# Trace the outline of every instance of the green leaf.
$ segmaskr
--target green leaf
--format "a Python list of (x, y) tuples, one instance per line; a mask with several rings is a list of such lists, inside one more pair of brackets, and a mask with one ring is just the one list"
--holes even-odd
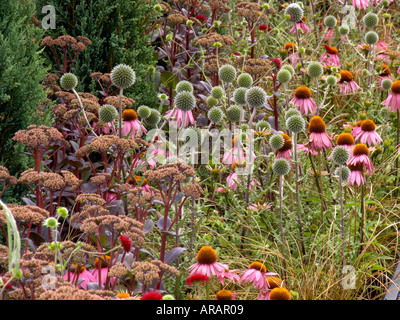
[(165, 71), (161, 73), (161, 80), (162, 84), (166, 86), (168, 88), (175, 88), (178, 82), (177, 78), (175, 76), (172, 72)]

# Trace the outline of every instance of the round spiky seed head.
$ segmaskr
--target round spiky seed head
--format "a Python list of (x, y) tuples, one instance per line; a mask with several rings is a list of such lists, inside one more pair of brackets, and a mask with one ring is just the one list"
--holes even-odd
[(332, 29), (336, 27), (337, 23), (337, 19), (333, 15), (329, 15), (325, 17), (324, 21), (324, 25), (328, 28)]
[(296, 3), (292, 3), (287, 6), (285, 10), (285, 14), (290, 16), (292, 21), (293, 21), (296, 23), (301, 21), (303, 17), (304, 13), (304, 10)]
[(286, 120), (290, 117), (294, 115), (296, 115), (301, 116), (301, 115), (300, 111), (294, 108), (292, 108), (288, 109), (285, 113), (285, 120)]
[(111, 122), (117, 118), (118, 116), (118, 112), (116, 108), (113, 105), (108, 104), (101, 106), (98, 113), (99, 115), (99, 119), (103, 122), (107, 123)]
[(365, 42), (370, 45), (376, 44), (378, 42), (379, 38), (378, 34), (377, 33), (373, 31), (370, 31), (365, 34)]
[(336, 86), (337, 82), (337, 78), (333, 75), (329, 75), (326, 79), (326, 83), (330, 86), (332, 87)]
[(201, 141), (201, 132), (198, 128), (192, 127), (187, 127), (189, 128), (185, 128), (182, 133), (182, 138), (184, 142), (187, 146), (194, 147), (196, 147), (200, 145)]
[(284, 84), (288, 83), (291, 79), (292, 75), (289, 70), (282, 69), (278, 72), (277, 77), (277, 81), (278, 79), (279, 83)]
[(366, 14), (363, 19), (363, 23), (369, 28), (373, 28), (379, 23), (379, 19), (377, 15), (375, 13), (371, 12), (370, 12)]
[(226, 112), (226, 118), (231, 122), (237, 122), (241, 120), (242, 107), (238, 105), (234, 105), (230, 107), (229, 107)]
[(144, 120), (146, 124), (147, 124), (154, 127), (160, 122), (161, 118), (161, 116), (158, 110), (154, 109), (151, 109), (150, 115)]
[(350, 155), (350, 153), (348, 149), (346, 147), (342, 146), (338, 146), (333, 150), (332, 155), (332, 157), (333, 161), (337, 164), (345, 165), (349, 159)]
[(193, 92), (193, 86), (189, 81), (183, 80), (179, 82), (178, 83), (175, 89), (177, 93), (180, 92), (184, 91)]
[[(346, 181), (350, 178), (351, 170), (346, 166), (342, 166), (341, 170), (342, 182)], [(341, 168), (336, 168), (335, 172), (335, 176), (339, 177), (339, 169)]]
[(279, 134), (274, 134), (276, 135), (272, 135), (269, 140), (269, 143), (272, 149), (276, 150), (281, 149), (284, 145), (285, 141), (283, 137)]
[(320, 77), (323, 73), (323, 68), (321, 63), (316, 61), (312, 61), (314, 62), (310, 62), (307, 68), (308, 75), (312, 78), (316, 78)]
[(390, 88), (392, 84), (392, 81), (389, 79), (386, 79), (382, 80), (381, 84), (381, 88), (386, 91), (388, 91)]
[(70, 90), (74, 89), (77, 85), (78, 84), (78, 80), (76, 76), (72, 73), (66, 73), (61, 77), (60, 82), (61, 87), (65, 90)]
[(140, 106), (137, 110), (137, 114), (138, 114), (140, 118), (145, 119), (146, 119), (150, 116), (151, 110), (148, 106), (144, 105)]
[(44, 219), (43, 225), (48, 227), (49, 228), (53, 229), (57, 227), (60, 223), (58, 222), (56, 218), (52, 217), (50, 217), (45, 220)]
[(222, 66), (221, 66), (219, 70), (219, 76), (221, 80), (225, 83), (232, 83), (236, 78), (237, 71), (236, 70), (234, 66), (227, 64)]
[(241, 105), (245, 105), (246, 103), (246, 101), (245, 96), (248, 89), (244, 87), (236, 88), (233, 94), (233, 98), (236, 104)]
[(250, 88), (246, 91), (245, 98), (247, 104), (252, 107), (259, 107), (263, 106), (266, 102), (267, 100), (267, 96), (265, 92), (261, 87), (255, 86)]
[(348, 34), (350, 30), (348, 26), (347, 25), (343, 25), (339, 27), (339, 34), (343, 36), (347, 35)]
[(297, 115), (293, 115), (286, 120), (286, 126), (290, 132), (297, 133), (304, 131), (305, 127), (306, 124), (304, 119), (301, 116)]
[(125, 64), (119, 64), (112, 69), (110, 77), (112, 82), (114, 86), (121, 89), (125, 89), (131, 87), (135, 82), (136, 78), (136, 74), (134, 70), (129, 66)]
[(196, 100), (194, 95), (190, 92), (186, 91), (181, 91), (176, 95), (174, 100), (176, 108), (183, 111), (189, 111), (195, 108), (196, 104)]
[(266, 120), (261, 120), (257, 122), (255, 126), (256, 126), (256, 130), (259, 131), (267, 131), (271, 129), (271, 127), (270, 123)]
[(290, 72), (292, 77), (293, 77), (293, 76), (295, 72), (294, 68), (290, 65), (283, 65), (281, 68), (281, 70), (286, 70)]
[(253, 83), (253, 79), (251, 75), (247, 73), (243, 73), (239, 75), (237, 79), (237, 83), (240, 87), (249, 88), (251, 87)]
[(275, 160), (272, 167), (273, 172), (277, 175), (282, 176), (287, 175), (290, 171), (290, 165), (288, 161), (286, 159), (282, 158), (279, 158)]
[(224, 115), (224, 112), (220, 109), (222, 108), (216, 107), (212, 107), (208, 112), (208, 117), (211, 122), (215, 123), (219, 123), (222, 119)]
[(220, 99), (224, 96), (225, 92), (223, 88), (220, 86), (216, 86), (212, 88), (211, 92), (211, 96), (216, 99)]
[(209, 96), (207, 99), (207, 105), (211, 107), (214, 106), (216, 106), (218, 104), (218, 100), (213, 97), (214, 96)]

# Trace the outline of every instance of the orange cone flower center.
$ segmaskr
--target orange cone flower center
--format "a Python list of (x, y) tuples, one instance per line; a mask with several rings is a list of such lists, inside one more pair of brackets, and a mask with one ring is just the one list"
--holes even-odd
[(351, 72), (346, 70), (342, 70), (341, 72), (340, 70), (340, 82), (349, 82), (353, 80), (353, 76)]
[(296, 89), (294, 94), (296, 98), (301, 99), (306, 99), (311, 98), (311, 91), (308, 87), (304, 86), (301, 86)]
[(361, 155), (367, 155), (368, 157), (369, 151), (368, 147), (364, 144), (360, 143), (362, 144), (356, 144), (353, 150), (353, 154), (354, 156)]
[(314, 116), (310, 121), (308, 131), (311, 133), (321, 133), (325, 132), (326, 128), (326, 126), (324, 122), (321, 117), (317, 116)]
[(223, 289), (223, 290), (218, 291), (216, 295), (217, 300), (232, 300), (233, 295), (231, 291)]
[(340, 145), (354, 145), (355, 141), (353, 136), (349, 133), (340, 133), (337, 139), (337, 144)]
[(132, 121), (137, 119), (138, 117), (138, 116), (135, 110), (131, 109), (127, 109), (122, 112), (122, 117), (124, 121)]
[(212, 264), (216, 262), (217, 260), (217, 255), (214, 249), (209, 246), (203, 246), (199, 251), (197, 255), (197, 262), (201, 264)]
[(252, 262), (249, 267), (251, 269), (255, 269), (260, 271), (264, 273), (267, 272), (266, 266), (262, 263), (257, 261), (253, 262)]
[(400, 94), (400, 80), (397, 80), (393, 82), (391, 86), (391, 90), (393, 93)]
[(270, 300), (289, 300), (291, 299), (291, 295), (289, 291), (287, 289), (279, 287), (280, 288), (274, 288), (270, 293)]
[(376, 127), (375, 123), (373, 123), (375, 122), (369, 119), (367, 119), (363, 121), (361, 125), (361, 129), (364, 131), (374, 131)]

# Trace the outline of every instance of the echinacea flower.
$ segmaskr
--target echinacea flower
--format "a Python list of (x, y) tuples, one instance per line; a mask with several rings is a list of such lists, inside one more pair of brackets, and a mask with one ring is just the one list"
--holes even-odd
[(293, 34), (296, 32), (296, 26), (297, 28), (297, 29), (302, 30), (303, 33), (308, 33), (310, 31), (310, 27), (305, 24), (306, 18), (303, 16), (302, 20), (296, 23), (295, 24), (291, 29), (289, 32)]
[(328, 41), (332, 41), (335, 37), (335, 30), (333, 29), (328, 29), (325, 34), (324, 39)]
[(304, 86), (299, 86), (295, 91), (293, 97), (290, 101), (291, 102), (296, 106), (303, 116), (304, 115), (314, 114), (316, 110), (317, 106), (313, 99), (311, 97), (311, 91), (308, 87)]
[(147, 291), (141, 298), (141, 300), (162, 300), (162, 296), (159, 292), (153, 291)]
[(135, 110), (131, 109), (127, 109), (122, 112), (123, 123), (123, 127), (121, 130), (122, 135), (125, 136), (129, 135), (134, 140), (135, 136), (140, 137), (145, 133), (147, 132), (146, 128), (142, 125), (138, 119), (138, 116)]
[(247, 208), (253, 211), (257, 211), (265, 209), (268, 209), (272, 207), (266, 203), (261, 204), (259, 203), (255, 203), (251, 205)]
[(287, 160), (289, 162), (291, 162), (291, 154), (292, 144), (292, 140), (286, 133), (282, 133), (280, 134), (284, 139), (284, 143), (283, 147), (277, 150), (276, 159), (283, 158)]
[(339, 146), (341, 146), (346, 147), (349, 151), (351, 155), (354, 147), (355, 141), (355, 140), (353, 136), (349, 133), (345, 132), (340, 134), (339, 135), (336, 140), (336, 144)]
[(199, 251), (196, 258), (197, 262), (192, 265), (187, 269), (191, 270), (189, 277), (195, 274), (202, 274), (208, 276), (206, 277), (211, 277), (212, 275), (219, 276), (229, 269), (227, 265), (217, 262), (217, 255), (215, 251), (212, 247), (208, 246), (203, 246)]
[(369, 4), (369, 0), (352, 0), (352, 2), (355, 8), (360, 9), (366, 10)]
[[(226, 180), (228, 188), (233, 191), (235, 191), (237, 188), (238, 184), (240, 184), (242, 183), (242, 179), (240, 178), (239, 177), (236, 172), (232, 171), (228, 176)], [(260, 182), (255, 179), (254, 179), (250, 182), (249, 189), (252, 190), (256, 187), (256, 185), (260, 185)]]
[(225, 282), (225, 278), (230, 280), (235, 283), (240, 283), (240, 277), (236, 274), (237, 270), (225, 270), (225, 272), (219, 274), (217, 277), (220, 281), (223, 286)]
[(392, 83), (390, 90), (390, 94), (389, 92), (387, 99), (382, 102), (381, 104), (388, 108), (390, 112), (391, 111), (394, 111), (399, 110), (400, 112), (400, 80), (397, 80)]
[(388, 79), (392, 81), (392, 83), (394, 79), (393, 78), (391, 75), (391, 71), (389, 67), (385, 64), (380, 67), (381, 70), (379, 76), (378, 74), (379, 88), (380, 86), (381, 90), (384, 90), (381, 85), (383, 80)]
[(359, 87), (357, 83), (353, 80), (353, 74), (349, 71), (345, 70), (341, 70), (343, 71), (340, 71), (340, 79), (338, 83), (338, 87), (340, 88), (339, 92), (345, 94), (353, 93), (357, 92), (357, 91)]
[(174, 119), (179, 127), (181, 126), (183, 122), (184, 114), (186, 111), (184, 127), (186, 127), (190, 124), (195, 125), (195, 122), (192, 111), (191, 110), (185, 111), (176, 108), (172, 110), (168, 110), (165, 114), (166, 118), (169, 119)]
[(363, 120), (361, 120), (357, 121), (357, 122), (353, 128), (351, 133), (354, 138), (361, 130), (361, 124)]
[(355, 137), (355, 139), (360, 141), (361, 143), (366, 144), (369, 146), (377, 144), (379, 144), (383, 141), (380, 136), (375, 130), (376, 126), (373, 120), (367, 119), (361, 123), (360, 130)]
[(282, 285), (282, 281), (280, 278), (271, 276), (266, 278), (267, 286), (267, 288), (263, 290), (261, 290), (258, 296), (258, 300), (270, 300), (270, 298), (269, 298), (271, 290), (275, 289), (276, 288), (280, 288)]
[(349, 184), (352, 185), (356, 185), (359, 187), (363, 184), (365, 184), (366, 180), (365, 176), (363, 172), (362, 165), (360, 164), (353, 166), (352, 165), (348, 165), (349, 170), (350, 168), (350, 173)]
[(326, 130), (326, 126), (324, 122), (321, 117), (317, 116), (314, 116), (310, 121), (308, 129), (309, 133), (310, 133), (309, 138), (309, 145), (311, 149), (316, 150), (329, 149), (333, 146), (331, 142), (332, 138), (327, 135)]
[(207, 282), (209, 281), (209, 277), (203, 274), (194, 274), (190, 276), (186, 279), (186, 282), (187, 286), (192, 286), (192, 284), (198, 284), (203, 285)]
[(271, 275), (277, 275), (276, 273), (268, 272), (266, 266), (262, 263), (258, 261), (255, 261), (250, 264), (249, 268), (245, 271), (241, 277), (241, 282), (244, 283), (249, 282), (251, 283), (259, 289), (266, 289), (268, 286), (267, 282), (265, 277)]
[(313, 155), (318, 155), (318, 152), (308, 147), (308, 143), (306, 144), (300, 144), (298, 142), (297, 146), (297, 149), (303, 152), (307, 155), (311, 153)]
[(353, 166), (362, 165), (362, 171), (367, 173), (370, 174), (374, 171), (374, 166), (368, 156), (369, 154), (369, 150), (368, 148), (365, 144), (361, 143), (360, 144), (356, 144), (353, 150), (353, 154), (351, 158), (348, 161), (348, 166)]
[(216, 300), (235, 300), (235, 296), (230, 290), (222, 289), (216, 293)]
[(329, 67), (335, 66), (336, 67), (340, 67), (340, 63), (338, 55), (338, 49), (332, 46), (324, 45), (326, 50), (327, 51), (323, 54), (322, 55), (320, 61), (321, 62), (325, 64)]
[(277, 288), (272, 289), (270, 293), (269, 294), (269, 300), (291, 300), (292, 297), (289, 291), (285, 288), (281, 287), (277, 287)]
[(288, 58), (291, 63), (293, 67), (296, 67), (299, 62), (299, 57), (297, 52), (295, 52), (296, 44), (292, 42), (288, 42), (284, 45), (284, 49), (287, 51), (288, 55)]
[(73, 270), (72, 272), (69, 268), (64, 275), (64, 279), (72, 283), (76, 283), (80, 280), (83, 279), (83, 281), (79, 283), (81, 284), (80, 285), (83, 289), (87, 290), (87, 283), (96, 282), (96, 280), (92, 273), (86, 269), (83, 265), (81, 266), (77, 266), (76, 264), (72, 264), (75, 268), (74, 272)]

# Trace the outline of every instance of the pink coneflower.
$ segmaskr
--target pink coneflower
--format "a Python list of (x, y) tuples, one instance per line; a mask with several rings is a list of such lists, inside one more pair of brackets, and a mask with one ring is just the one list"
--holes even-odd
[(217, 276), (221, 276), (221, 274), (225, 273), (225, 270), (229, 270), (228, 265), (217, 262), (217, 255), (214, 249), (209, 246), (203, 246), (199, 251), (197, 255), (197, 262), (188, 268), (191, 271), (189, 276), (199, 273), (208, 276), (206, 277), (210, 277), (213, 275)]
[(381, 42), (377, 42), (375, 45), (375, 49), (377, 53), (375, 60), (381, 60), (381, 62), (390, 63), (390, 57), (386, 52), (388, 49), (387, 43), (382, 41)]
[(258, 300), (270, 300), (269, 297), (271, 290), (278, 288), (282, 286), (282, 281), (280, 278), (271, 276), (266, 278), (267, 286), (267, 288), (263, 290), (261, 290), (258, 296)]
[(363, 120), (359, 120), (355, 125), (352, 130), (351, 134), (354, 138), (361, 130), (361, 124)]
[[(246, 161), (244, 160), (249, 160), (251, 163), (255, 158), (256, 156), (254, 152), (252, 152), (251, 159), (246, 159), (246, 155), (244, 150), (242, 147), (242, 143), (240, 140), (238, 135), (236, 135), (232, 141), (232, 149), (226, 151), (223, 156), (222, 163), (228, 165), (238, 164), (242, 164)], [(249, 141), (249, 139), (246, 140)]]
[[(235, 191), (237, 188), (238, 184), (241, 184), (242, 182), (241, 178), (239, 178), (236, 172), (233, 172), (229, 174), (226, 180), (228, 188), (233, 191)], [(256, 184), (259, 185), (260, 185), (260, 181), (259, 183), (256, 179), (253, 179), (250, 183), (249, 189), (252, 190), (255, 188)]]
[(75, 272), (68, 269), (66, 273), (64, 275), (64, 279), (65, 279), (74, 284), (80, 281), (80, 279), (81, 279), (85, 280), (81, 282), (80, 285), (83, 289), (87, 290), (87, 283), (93, 282), (97, 282), (95, 278), (90, 271), (86, 270), (86, 269), (83, 265), (78, 267), (77, 265), (73, 264), (72, 264), (75, 268)]
[(224, 194), (228, 193), (228, 190), (226, 188), (222, 187), (218, 187), (214, 190), (218, 193)]
[(299, 86), (295, 91), (293, 97), (290, 101), (291, 102), (296, 106), (303, 116), (304, 115), (314, 114), (316, 110), (317, 106), (313, 99), (311, 97), (311, 91), (308, 87), (304, 86)]
[(162, 300), (162, 296), (159, 292), (153, 291), (147, 291), (141, 298), (141, 300)]
[[(174, 109), (172, 110), (168, 110), (165, 114), (167, 119), (172, 119), (176, 120), (178, 126), (181, 126), (183, 122), (184, 114), (185, 111), (183, 111), (179, 109)], [(186, 127), (190, 124), (195, 125), (195, 122), (192, 111), (190, 110), (188, 111), (186, 111), (185, 122), (184, 127)]]
[[(348, 149), (350, 154), (352, 154), (354, 146), (355, 140), (353, 136), (349, 133), (341, 133), (337, 138), (336, 142), (337, 146), (344, 147)], [(332, 160), (332, 153), (328, 158), (328, 160)]]
[(328, 29), (326, 33), (325, 34), (324, 39), (330, 42), (335, 38), (335, 30), (333, 29)]
[(226, 271), (216, 276), (220, 281), (223, 286), (225, 282), (225, 279), (229, 279), (234, 283), (240, 283), (240, 277), (236, 274), (237, 270), (224, 270)]
[[(105, 257), (104, 254), (101, 258), (103, 259), (96, 258), (94, 264), (95, 268), (92, 271), (92, 275), (94, 279), (94, 282), (98, 283), (99, 282), (99, 278), (100, 276), (100, 281), (103, 286), (106, 283), (108, 275), (108, 269), (109, 269), (107, 264), (110, 262), (110, 256), (106, 255)], [(115, 281), (115, 277), (112, 277), (110, 282), (112, 283)], [(99, 271), (99, 267), (100, 269), (100, 274)]]
[(272, 207), (266, 203), (262, 204), (258, 203), (256, 203), (251, 205), (247, 208), (253, 211), (257, 211), (265, 209), (268, 209)]
[(302, 32), (307, 33), (310, 31), (310, 27), (305, 24), (306, 19), (303, 15), (302, 21), (297, 22), (291, 29), (289, 32), (293, 34), (296, 32), (296, 28), (302, 30)]
[(368, 156), (369, 154), (369, 150), (368, 148), (365, 144), (361, 143), (354, 146), (352, 157), (349, 160), (347, 164), (349, 165), (347, 166), (353, 166), (362, 165), (362, 168), (366, 173), (371, 174), (374, 170), (374, 166)]
[(145, 133), (147, 132), (146, 128), (139, 122), (137, 114), (133, 109), (127, 109), (122, 112), (123, 123), (123, 127), (121, 131), (123, 136), (125, 136), (129, 135), (134, 140), (135, 136), (140, 137)]
[(374, 121), (367, 119), (363, 121), (362, 122), (360, 128), (362, 129), (359, 131), (355, 137), (355, 139), (360, 141), (361, 143), (366, 144), (369, 146), (377, 144), (379, 144), (383, 141), (380, 136), (375, 130), (376, 126), (374, 122)]
[(292, 42), (288, 42), (284, 45), (284, 49), (287, 51), (288, 55), (288, 58), (291, 63), (293, 67), (296, 67), (299, 62), (299, 57), (297, 52), (295, 52), (296, 44)]
[(216, 300), (220, 300), (224, 301), (225, 300), (235, 300), (235, 294), (232, 294), (232, 292), (228, 290), (224, 289), (219, 291), (216, 294)]
[(346, 70), (342, 70), (341, 72), (340, 70), (340, 79), (338, 83), (338, 87), (340, 88), (340, 93), (346, 94), (353, 93), (357, 92), (357, 91), (359, 87), (357, 83), (353, 80), (353, 76), (351, 72)]
[(400, 112), (400, 80), (397, 80), (393, 82), (391, 86), (391, 90), (386, 100), (381, 103), (383, 105), (387, 107), (390, 111), (394, 111), (399, 110)]
[(393, 82), (394, 80), (392, 76), (391, 75), (391, 71), (389, 67), (385, 64), (381, 66), (381, 72), (378, 77), (379, 85), (380, 89), (384, 91), (384, 90), (381, 86), (383, 80), (388, 79), (389, 79)]
[(291, 154), (292, 144), (292, 140), (286, 133), (282, 133), (280, 134), (284, 139), (284, 143), (283, 147), (277, 150), (276, 159), (282, 158), (286, 159), (290, 164), (291, 160)]
[(209, 277), (205, 275), (201, 274), (194, 274), (190, 276), (186, 279), (186, 282), (187, 286), (192, 286), (192, 284), (198, 284), (203, 285), (207, 282), (209, 281)]
[(161, 161), (165, 159), (165, 150), (158, 148), (152, 151), (148, 150), (145, 155), (145, 160), (144, 160), (138, 155), (136, 159), (133, 162), (133, 168), (139, 168), (139, 169), (144, 171), (148, 169), (147, 167), (148, 165), (151, 169), (155, 169), (157, 166), (157, 161), (161, 162)]
[(366, 180), (365, 176), (363, 172), (362, 165), (360, 164), (355, 166), (349, 165), (348, 166), (349, 170), (350, 168), (350, 173), (349, 184), (352, 185), (356, 185), (359, 187), (363, 184), (365, 184)]
[(317, 116), (314, 116), (310, 121), (308, 129), (309, 133), (310, 133), (309, 138), (309, 147), (312, 149), (317, 151), (323, 149), (329, 149), (333, 146), (331, 142), (332, 138), (327, 135), (326, 130), (326, 126), (324, 122), (321, 117)]
[(338, 49), (332, 46), (324, 45), (326, 50), (327, 51), (323, 54), (322, 55), (320, 61), (321, 62), (327, 65), (327, 67), (331, 67), (333, 66), (340, 67), (340, 63), (338, 55)]
[(366, 10), (369, 4), (369, 0), (352, 0), (353, 5), (358, 9), (361, 9)]
[(242, 283), (249, 282), (256, 286), (257, 288), (262, 290), (268, 288), (268, 285), (265, 277), (271, 275), (276, 275), (276, 273), (267, 272), (266, 266), (263, 263), (256, 261), (250, 264), (249, 268), (245, 271), (241, 277), (241, 281)]
[(297, 149), (302, 151), (303, 152), (307, 155), (311, 153), (313, 155), (318, 155), (318, 152), (308, 147), (308, 143), (306, 144), (297, 144)]

